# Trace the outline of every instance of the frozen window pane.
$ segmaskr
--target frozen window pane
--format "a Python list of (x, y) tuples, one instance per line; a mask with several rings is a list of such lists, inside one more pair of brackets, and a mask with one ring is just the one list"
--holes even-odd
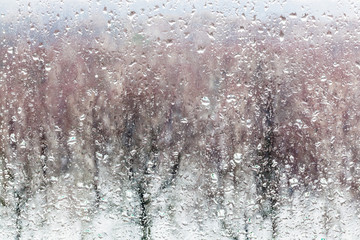
[(359, 130), (360, 94), (359, 3), (355, 1), (295, 0), (223, 1), (102, 1), (98, 0), (80, 1), (22, 1), (0, 0), (0, 233), (1, 239), (313, 239), (357, 239), (360, 234), (360, 146)]

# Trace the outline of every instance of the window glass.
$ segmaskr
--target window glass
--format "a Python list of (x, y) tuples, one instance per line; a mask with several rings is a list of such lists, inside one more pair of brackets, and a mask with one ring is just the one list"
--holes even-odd
[(360, 128), (360, 49), (359, 2), (342, 0), (287, 0), (234, 1), (228, 0), (167, 1), (59, 0), (0, 0), (0, 239), (307, 239), (357, 239), (360, 234)]

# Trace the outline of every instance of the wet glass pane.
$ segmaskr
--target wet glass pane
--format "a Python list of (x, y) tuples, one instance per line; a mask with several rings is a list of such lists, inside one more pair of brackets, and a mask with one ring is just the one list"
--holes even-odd
[(9, 239), (305, 239), (357, 239), (360, 235), (360, 44), (360, 5), (358, 1), (335, 0), (185, 1), (49, 0), (0, 0), (0, 239)]

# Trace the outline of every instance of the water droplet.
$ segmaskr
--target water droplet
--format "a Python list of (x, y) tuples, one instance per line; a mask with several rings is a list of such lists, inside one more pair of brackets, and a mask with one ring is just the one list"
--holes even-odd
[(130, 152), (131, 156), (134, 156), (135, 155), (137, 151), (135, 150), (133, 150)]
[(228, 95), (226, 101), (229, 103), (236, 102), (236, 96), (234, 95)]
[(242, 154), (240, 153), (235, 153), (234, 156), (234, 160), (238, 165), (242, 160)]
[(218, 218), (221, 219), (225, 218), (225, 210), (223, 209), (219, 209), (217, 213)]
[(7, 51), (9, 54), (13, 54), (14, 52), (13, 47), (9, 47), (7, 50)]
[(134, 21), (133, 20), (136, 16), (136, 12), (135, 11), (131, 11), (128, 16), (130, 21)]
[(297, 18), (297, 13), (295, 12), (291, 13), (289, 15), (290, 18)]
[(281, 42), (284, 41), (284, 32), (281, 30), (279, 34), (280, 40)]
[(72, 145), (76, 143), (76, 136), (70, 136), (68, 139), (67, 143), (69, 144), (67, 145)]
[(14, 133), (11, 133), (10, 136), (10, 140), (15, 143), (16, 142), (16, 138)]
[(295, 187), (298, 186), (298, 180), (296, 178), (293, 178), (289, 179), (289, 182), (291, 187)]
[(45, 69), (48, 73), (51, 69), (51, 65), (49, 63), (45, 65)]
[(251, 119), (248, 119), (246, 122), (247, 129), (248, 127), (249, 129), (252, 125), (252, 123)]
[(205, 52), (206, 48), (204, 47), (199, 47), (197, 51), (198, 54), (203, 54)]
[(360, 61), (355, 61), (356, 65), (356, 68), (357, 66), (360, 70)]
[(202, 105), (207, 106), (211, 105), (210, 104), (210, 99), (208, 97), (204, 96), (201, 100)]
[(323, 187), (327, 185), (327, 180), (325, 178), (321, 178), (320, 181), (320, 183)]
[(25, 140), (21, 140), (23, 141), (20, 143), (20, 148), (25, 149), (26, 148), (26, 144)]
[(183, 118), (179, 121), (184, 124), (188, 123), (188, 122), (187, 118)]
[(213, 182), (215, 182), (219, 179), (218, 178), (216, 173), (212, 173), (211, 176), (211, 180), (212, 178)]
[(103, 158), (103, 154), (99, 153), (101, 152), (96, 152), (96, 157), (98, 160), (102, 160)]

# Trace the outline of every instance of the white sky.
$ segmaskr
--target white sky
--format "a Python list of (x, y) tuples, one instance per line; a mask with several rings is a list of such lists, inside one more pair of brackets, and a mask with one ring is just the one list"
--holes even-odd
[(156, 5), (160, 6), (157, 11), (166, 14), (173, 14), (178, 15), (190, 13), (195, 6), (196, 11), (221, 11), (230, 16), (235, 16), (242, 13), (251, 16), (256, 15), (258, 19), (265, 18), (271, 14), (282, 15), (286, 16), (291, 13), (296, 13), (300, 16), (306, 14), (312, 15), (319, 17), (324, 14), (337, 16), (346, 14), (348, 16), (354, 18), (359, 18), (359, 13), (360, 1), (340, 0), (252, 0), (254, 1), (237, 0), (171, 0), (163, 6), (164, 1), (160, 0), (137, 0), (133, 1), (107, 0), (63, 0), (64, 4), (60, 4), (61, 0), (0, 0), (0, 13), (4, 17), (14, 17), (14, 15), (19, 15), (19, 8), (23, 13), (29, 10), (28, 4), (29, 2), (33, 13), (46, 9), (57, 13), (62, 5), (63, 9), (62, 12), (69, 11), (78, 11), (82, 8), (86, 11), (91, 6), (93, 12), (103, 9), (105, 5), (108, 9), (112, 9), (119, 14), (125, 14), (130, 11), (135, 11), (140, 12), (142, 7), (149, 13), (154, 10)]

